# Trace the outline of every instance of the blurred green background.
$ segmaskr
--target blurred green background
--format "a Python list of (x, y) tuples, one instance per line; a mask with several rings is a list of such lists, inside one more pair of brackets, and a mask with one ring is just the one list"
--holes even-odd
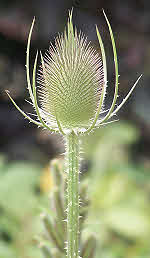
[(4, 91), (8, 89), (15, 100), (26, 112), (33, 113), (32, 108), (24, 99), (29, 100), (26, 81), (25, 66), (26, 45), (29, 30), (33, 17), (37, 17), (32, 39), (31, 62), (32, 66), (36, 49), (41, 49), (43, 53), (49, 46), (49, 42), (53, 41), (58, 32), (63, 32), (67, 20), (68, 10), (74, 7), (73, 18), (75, 25), (84, 32), (92, 42), (98, 50), (98, 43), (95, 31), (95, 23), (99, 28), (105, 44), (108, 67), (108, 85), (105, 105), (106, 109), (110, 107), (114, 89), (114, 69), (112, 49), (107, 26), (102, 13), (102, 7), (105, 11), (113, 28), (117, 48), (119, 63), (120, 84), (118, 104), (127, 93), (139, 75), (144, 74), (132, 96), (117, 116), (120, 121), (103, 127), (88, 138), (83, 139), (83, 146), (84, 157), (81, 163), (82, 174), (81, 178), (87, 186), (89, 202), (88, 216), (83, 235), (85, 239), (92, 231), (98, 240), (96, 258), (150, 258), (150, 252), (149, 240), (150, 236), (150, 113), (149, 101), (150, 97), (149, 83), (150, 79), (150, 2), (146, 0), (128, 0), (124, 1), (118, 0), (92, 0), (45, 0), (15, 1), (1, 0), (0, 5), (0, 258), (43, 258), (35, 239), (43, 230), (40, 215), (42, 210), (49, 207), (48, 195), (52, 188), (53, 184), (49, 169), (49, 161), (64, 152), (64, 147), (62, 137), (55, 135), (49, 135), (47, 131), (39, 129), (24, 119), (9, 101)]

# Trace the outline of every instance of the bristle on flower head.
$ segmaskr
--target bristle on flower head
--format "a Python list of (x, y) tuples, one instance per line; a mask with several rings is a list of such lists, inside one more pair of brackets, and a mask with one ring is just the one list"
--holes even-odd
[(91, 124), (94, 119), (98, 106), (102, 90), (104, 86), (102, 62), (100, 56), (87, 40), (82, 33), (78, 33), (76, 29), (73, 28), (72, 19), (72, 12), (70, 12), (67, 27), (64, 33), (56, 38), (54, 47), (51, 43), (49, 50), (44, 56), (40, 72), (39, 81), (40, 87), (39, 92), (39, 96), (44, 116), (47, 123), (51, 124), (51, 123), (55, 124), (58, 119), (64, 129), (82, 128), (87, 127)]
[(103, 125), (119, 111), (126, 102), (132, 93), (139, 81), (142, 75), (138, 77), (131, 89), (119, 105), (115, 108), (118, 95), (118, 60), (115, 42), (111, 26), (104, 11), (103, 11), (108, 27), (112, 45), (114, 59), (115, 73), (115, 87), (113, 101), (107, 113), (104, 117), (98, 117), (102, 112), (103, 104), (106, 92), (107, 80), (107, 65), (105, 51), (102, 39), (97, 26), (96, 27), (96, 31), (101, 52), (102, 62), (99, 55), (87, 40), (82, 33), (77, 33), (77, 30), (73, 28), (72, 19), (72, 10), (69, 14), (68, 24), (64, 34), (58, 36), (55, 40), (55, 46), (51, 44), (49, 49), (44, 58), (41, 53), (41, 67), (40, 74), (38, 78), (39, 84), (39, 99), (41, 103), (41, 107), (38, 106), (36, 87), (36, 71), (38, 55), (38, 50), (37, 52), (34, 64), (32, 84), (31, 86), (29, 67), (29, 54), (31, 37), (35, 19), (34, 17), (29, 34), (27, 46), (26, 65), (27, 80), (30, 97), (33, 106), (37, 114), (38, 121), (27, 115), (16, 103), (7, 90), (6, 92), (12, 102), (22, 115), (31, 122), (40, 127), (43, 127), (47, 129), (51, 132), (58, 133), (65, 135), (73, 130), (79, 135), (88, 134), (97, 128)]

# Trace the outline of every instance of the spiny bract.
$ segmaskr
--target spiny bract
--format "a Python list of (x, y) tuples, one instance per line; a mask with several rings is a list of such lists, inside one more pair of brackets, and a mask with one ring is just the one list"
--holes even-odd
[(57, 37), (55, 41), (55, 47), (51, 44), (49, 50), (43, 60), (43, 64), (41, 68), (41, 75), (39, 79), (40, 86), (39, 95), (42, 108), (44, 112), (44, 117), (48, 122), (57, 126), (57, 121), (58, 119), (63, 129), (83, 128), (90, 125), (95, 116), (100, 98), (102, 87), (104, 87), (103, 76), (103, 69), (100, 56), (87, 40), (82, 34), (78, 34), (76, 29), (74, 30), (72, 23), (72, 14), (70, 14), (67, 28), (63, 35)]
[(44, 59), (41, 53), (41, 66), (38, 78), (39, 85), (38, 92), (41, 107), (38, 106), (36, 84), (36, 71), (38, 55), (38, 51), (34, 63), (32, 85), (31, 84), (29, 70), (29, 53), (31, 37), (35, 19), (33, 20), (28, 38), (26, 62), (26, 67), (28, 88), (32, 104), (37, 114), (38, 120), (35, 120), (22, 111), (12, 98), (7, 90), (6, 92), (10, 99), (18, 110), (23, 114), (25, 118), (39, 126), (47, 129), (51, 132), (60, 133), (64, 135), (67, 134), (73, 130), (78, 134), (88, 134), (94, 129), (99, 127), (104, 124), (117, 113), (128, 99), (136, 86), (142, 75), (138, 78), (122, 102), (116, 107), (116, 102), (118, 95), (118, 63), (115, 42), (111, 26), (104, 11), (103, 11), (108, 27), (112, 44), (115, 69), (115, 90), (113, 100), (109, 110), (104, 117), (99, 116), (102, 112), (104, 100), (106, 92), (107, 80), (107, 65), (104, 47), (97, 25), (96, 30), (101, 52), (101, 58), (84, 36), (82, 33), (77, 33), (77, 30), (73, 28), (72, 19), (72, 10), (69, 14), (67, 28), (63, 34), (58, 36), (55, 40), (55, 47), (51, 44), (49, 50), (44, 57)]

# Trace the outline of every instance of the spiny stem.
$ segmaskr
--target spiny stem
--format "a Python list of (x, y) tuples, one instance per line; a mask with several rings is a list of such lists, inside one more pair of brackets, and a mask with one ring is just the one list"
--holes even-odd
[(68, 203), (67, 212), (67, 258), (78, 258), (79, 256), (78, 244), (79, 228), (79, 192), (78, 188), (79, 184), (79, 136), (74, 133), (74, 131), (72, 131), (69, 135), (65, 136), (67, 137), (67, 146), (66, 151), (67, 161), (68, 179), (67, 177), (68, 183), (67, 193), (68, 195), (67, 201)]

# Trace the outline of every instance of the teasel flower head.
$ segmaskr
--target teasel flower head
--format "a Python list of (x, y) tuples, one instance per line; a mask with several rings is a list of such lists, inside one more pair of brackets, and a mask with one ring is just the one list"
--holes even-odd
[(104, 12), (103, 12), (107, 23), (111, 39), (114, 58), (115, 70), (115, 88), (114, 97), (111, 105), (105, 116), (101, 115), (105, 113), (104, 106), (104, 99), (106, 94), (107, 80), (107, 70), (106, 57), (103, 43), (98, 29), (96, 25), (96, 31), (101, 52), (101, 56), (93, 47), (86, 37), (80, 32), (78, 33), (72, 22), (72, 10), (69, 14), (67, 26), (63, 34), (59, 35), (55, 40), (55, 44), (50, 44), (49, 50), (43, 57), (41, 52), (41, 64), (38, 75), (38, 91), (36, 85), (36, 76), (38, 53), (38, 51), (34, 63), (32, 85), (31, 84), (29, 72), (29, 53), (31, 37), (35, 19), (33, 20), (28, 39), (26, 61), (26, 65), (28, 88), (32, 104), (37, 114), (37, 120), (33, 119), (20, 109), (7, 91), (8, 96), (20, 112), (30, 121), (41, 127), (46, 128), (52, 132), (58, 132), (64, 135), (74, 130), (78, 134), (85, 134), (89, 133), (94, 129), (104, 124), (116, 114), (127, 100), (137, 84), (141, 76), (137, 80), (127, 95), (120, 104), (116, 108), (116, 103), (118, 95), (118, 65), (116, 49), (113, 33), (109, 22)]

